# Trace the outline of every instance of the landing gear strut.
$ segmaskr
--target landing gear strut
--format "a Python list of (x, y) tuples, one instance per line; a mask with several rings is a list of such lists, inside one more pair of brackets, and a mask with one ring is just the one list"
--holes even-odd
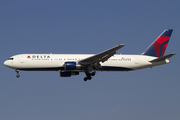
[(15, 70), (16, 74), (17, 73), (16, 77), (19, 78), (20, 77), (19, 72), (19, 70)]
[(90, 73), (89, 71), (85, 71), (86, 77), (85, 76), (84, 81), (91, 80), (93, 78), (90, 76), (94, 76), (95, 74), (95, 72)]

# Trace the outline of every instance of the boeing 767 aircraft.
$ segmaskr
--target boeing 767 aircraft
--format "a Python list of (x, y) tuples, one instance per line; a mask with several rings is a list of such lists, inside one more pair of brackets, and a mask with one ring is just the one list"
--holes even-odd
[(16, 77), (18, 78), (20, 77), (19, 72), (19, 70), (32, 71), (59, 71), (61, 77), (70, 77), (75, 75), (79, 75), (79, 72), (83, 72), (87, 75), (86, 76), (83, 81), (91, 80), (93, 75), (95, 75), (96, 71), (128, 71), (141, 69), (156, 66), (165, 64), (169, 63), (168, 57), (169, 58), (176, 54), (172, 53), (164, 56), (165, 51), (167, 47), (169, 40), (173, 30), (171, 29), (167, 29), (163, 31), (163, 32), (142, 54), (136, 55), (128, 55), (116, 54), (116, 51), (126, 45), (122, 44), (121, 44), (114, 47), (103, 52), (96, 54), (24, 54), (14, 55), (4, 62), (4, 65), (15, 70), (17, 74)]

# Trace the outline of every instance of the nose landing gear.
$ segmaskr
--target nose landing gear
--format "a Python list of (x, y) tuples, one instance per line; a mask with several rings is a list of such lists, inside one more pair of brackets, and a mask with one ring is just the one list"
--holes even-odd
[(20, 77), (19, 72), (19, 70), (15, 70), (16, 74), (17, 73), (16, 77), (19, 78)]

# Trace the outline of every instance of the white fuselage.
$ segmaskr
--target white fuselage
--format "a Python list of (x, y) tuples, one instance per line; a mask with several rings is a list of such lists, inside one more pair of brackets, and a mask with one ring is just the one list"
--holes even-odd
[(117, 55), (117, 50), (118, 50), (125, 46), (124, 44), (120, 44), (97, 54), (21, 54), (10, 57), (9, 59), (4, 62), (4, 65), (15, 70), (17, 74), (16, 77), (18, 78), (20, 77), (19, 72), (19, 70), (34, 71), (59, 71), (61, 77), (70, 77), (75, 75), (79, 75), (79, 72), (83, 72), (87, 75), (86, 76), (83, 81), (91, 80), (92, 78), (96, 73), (96, 71), (128, 71), (141, 69), (160, 65), (169, 63), (168, 59), (174, 55), (176, 53), (172, 53), (164, 56), (165, 51), (169, 41), (171, 35), (173, 30), (171, 29), (166, 29), (141, 55)]
[[(83, 72), (84, 70), (84, 68), (79, 65), (79, 68), (78, 65), (78, 61), (89, 57), (95, 55), (93, 54), (18, 54), (20, 55), (16, 55), (9, 58), (11, 59), (5, 61), (4, 64), (8, 67), (18, 70), (25, 70), (32, 71), (30, 70), (37, 71), (60, 71), (65, 70), (64, 67), (64, 63), (67, 62), (76, 62), (77, 64), (77, 69), (71, 71), (76, 71)], [(157, 57), (148, 56), (144, 55), (118, 55), (116, 54), (103, 63), (101, 62), (100, 61), (101, 67), (98, 69), (93, 69), (93, 71), (127, 71), (141, 69), (149, 67), (151, 67), (164, 64), (169, 63), (169, 60), (166, 60), (158, 62), (148, 62), (150, 61), (157, 58)]]

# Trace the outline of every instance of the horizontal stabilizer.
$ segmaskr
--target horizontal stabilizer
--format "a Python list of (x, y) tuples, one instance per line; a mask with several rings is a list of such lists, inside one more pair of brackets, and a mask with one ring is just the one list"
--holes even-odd
[(162, 57), (160, 57), (149, 62), (157, 62), (168, 59), (169, 58), (175, 55), (177, 53), (172, 53), (167, 55), (166, 55)]

